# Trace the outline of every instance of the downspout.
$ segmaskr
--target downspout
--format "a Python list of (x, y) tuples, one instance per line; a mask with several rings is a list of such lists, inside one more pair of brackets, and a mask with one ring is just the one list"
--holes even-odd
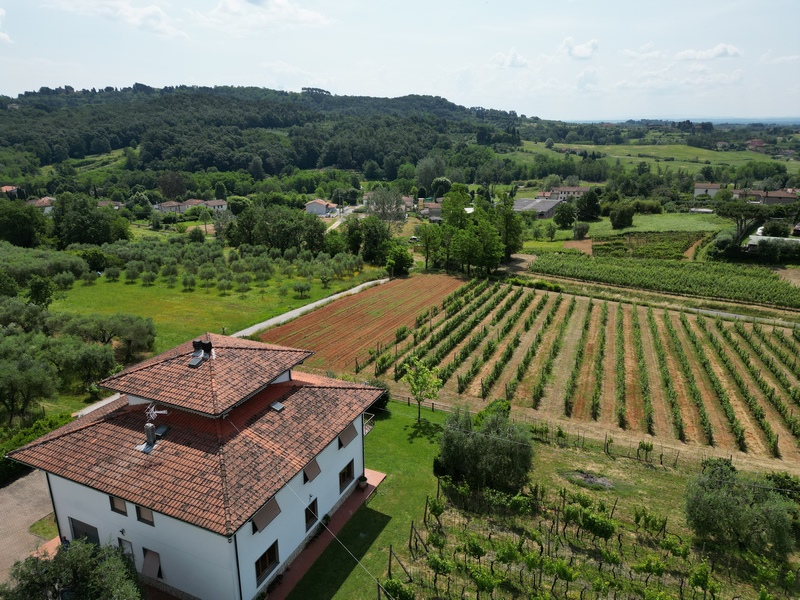
[(233, 539), (234, 543), (236, 563), (237, 583), (238, 590), (239, 600), (243, 600), (242, 590), (242, 586), (239, 561), (237, 537), (234, 533)]
[(45, 472), (46, 479), (48, 487), (48, 491), (50, 496), (51, 504), (53, 506), (54, 518), (57, 528), (59, 539), (59, 543), (62, 538), (62, 534), (60, 528), (60, 523), (57, 512), (52, 492), (52, 490), (49, 478), (49, 473)]

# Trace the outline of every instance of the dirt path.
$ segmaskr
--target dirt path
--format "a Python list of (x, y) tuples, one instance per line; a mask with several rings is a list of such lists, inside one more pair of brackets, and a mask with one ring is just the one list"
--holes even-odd
[(703, 241), (702, 237), (701, 239), (692, 244), (683, 254), (686, 258), (690, 260), (693, 258), (695, 250)]
[(603, 382), (600, 401), (600, 414), (597, 422), (609, 427), (614, 427), (618, 425), (616, 417), (616, 383), (615, 379), (616, 373), (616, 346), (617, 310), (618, 304), (610, 302), (606, 335), (606, 350), (604, 360), (604, 367)]
[(646, 432), (646, 428), (643, 422), (644, 411), (635, 349), (632, 319), (633, 305), (623, 305), (625, 350), (625, 372), (627, 428), (632, 431)]
[(738, 387), (731, 379), (730, 375), (713, 348), (708, 342), (705, 335), (697, 326), (697, 318), (687, 317), (693, 330), (701, 341), (706, 355), (711, 363), (712, 369), (727, 393), (732, 406), (736, 415), (744, 429), (745, 441), (748, 454), (766, 457), (771, 457), (771, 453), (767, 446), (763, 431), (753, 417), (742, 397)]
[(685, 429), (687, 443), (705, 444), (706, 438), (699, 425), (699, 414), (689, 396), (682, 370), (672, 348), (672, 344), (663, 322), (660, 310), (655, 315), (657, 327), (667, 354), (666, 360), (672, 383), (677, 395), (677, 399)]
[(645, 311), (641, 320), (642, 332), (642, 342), (645, 358), (646, 367), (649, 376), (654, 422), (654, 429), (657, 436), (668, 436), (677, 439), (670, 406), (663, 387), (653, 339)]
[[(550, 375), (550, 379), (546, 386), (546, 390), (540, 404), (540, 410), (552, 415), (564, 416), (564, 400), (566, 384), (573, 369), (578, 348), (583, 342), (584, 333), (582, 326), (585, 318), (588, 302), (585, 298), (578, 301), (567, 326), (560, 351), (554, 362), (553, 370)], [(556, 325), (560, 327), (560, 320)]]
[(669, 316), (676, 331), (686, 354), (689, 360), (696, 384), (701, 393), (713, 432), (714, 440), (714, 445), (735, 449), (738, 445), (731, 431), (730, 424), (723, 412), (717, 396), (704, 370), (696, 359), (693, 346), (692, 346), (680, 321), (678, 313), (670, 312)]
[(578, 383), (575, 389), (573, 412), (573, 418), (585, 421), (591, 420), (591, 403), (595, 385), (594, 366), (599, 348), (599, 333), (602, 304), (595, 302), (592, 307), (592, 314), (590, 318), (588, 329), (583, 335), (583, 341), (587, 344), (578, 378)]

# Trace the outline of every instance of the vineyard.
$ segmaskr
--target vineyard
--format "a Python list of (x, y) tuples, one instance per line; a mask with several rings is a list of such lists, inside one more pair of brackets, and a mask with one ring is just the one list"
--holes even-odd
[(800, 288), (780, 278), (778, 274), (765, 267), (727, 263), (685, 262), (647, 258), (625, 258), (591, 257), (581, 254), (543, 253), (530, 266), (530, 270), (535, 273), (603, 283), (652, 291), (794, 308), (800, 308)]
[[(596, 422), (598, 431), (612, 432), (623, 430), (646, 439), (717, 448), (763, 458), (800, 459), (800, 331), (770, 325), (715, 320), (695, 314), (606, 301), (473, 279), (443, 296), (446, 287), (439, 287), (440, 304), (427, 307), (415, 316), (404, 312), (414, 302), (423, 306), (419, 282), (407, 291), (415, 297), (397, 298), (393, 305), (367, 296), (322, 318), (304, 318), (264, 334), (265, 341), (316, 348), (319, 355), (337, 357), (319, 368), (345, 368), (362, 376), (399, 381), (412, 355), (431, 367), (437, 367), (443, 384), (439, 399), (450, 404), (466, 403), (477, 409), (492, 399), (503, 398), (532, 418), (553, 419), (585, 425)], [(361, 342), (337, 335), (342, 331), (352, 331)], [(374, 308), (372, 319), (358, 302)], [(325, 336), (331, 347), (314, 345)], [(395, 295), (407, 289), (396, 286)]]

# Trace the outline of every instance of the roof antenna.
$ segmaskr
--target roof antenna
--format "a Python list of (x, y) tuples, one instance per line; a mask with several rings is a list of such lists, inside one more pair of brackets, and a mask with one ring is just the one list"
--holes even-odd
[(168, 414), (168, 410), (156, 410), (156, 403), (150, 403), (146, 409), (145, 412), (148, 422), (154, 421), (158, 415), (164, 414), (164, 415)]

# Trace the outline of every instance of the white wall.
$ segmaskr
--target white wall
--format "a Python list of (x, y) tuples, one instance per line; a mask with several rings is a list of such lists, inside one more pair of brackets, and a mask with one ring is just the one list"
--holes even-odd
[[(154, 527), (137, 520), (135, 503), (127, 502), (127, 516), (111, 511), (108, 495), (56, 476), (48, 474), (61, 534), (72, 540), (69, 516), (97, 528), (101, 543), (118, 545), (118, 538), (122, 537), (132, 543), (137, 570), (141, 571), (143, 564), (143, 547), (159, 553), (164, 583), (205, 600), (217, 600), (238, 599), (234, 546), (224, 537), (156, 512), (154, 512)], [(126, 534), (119, 533), (123, 528)]]
[[(358, 435), (344, 448), (338, 449), (338, 436), (316, 458), (322, 472), (312, 481), (304, 484), (302, 471), (275, 495), (282, 512), (263, 531), (253, 534), (250, 520), (236, 533), (242, 582), (243, 599), (251, 598), (276, 575), (284, 570), (287, 560), (293, 558), (296, 549), (303, 547), (306, 539), (314, 531), (315, 527), (305, 531), (305, 508), (313, 499), (317, 499), (319, 518), (331, 512), (355, 487), (358, 477), (364, 473), (363, 454), (363, 428), (362, 415), (353, 422)], [(257, 587), (255, 562), (277, 539), (278, 542), (279, 564), (265, 580), (261, 587)], [(339, 492), (339, 474), (350, 460), (354, 460), (354, 479), (343, 492)]]

